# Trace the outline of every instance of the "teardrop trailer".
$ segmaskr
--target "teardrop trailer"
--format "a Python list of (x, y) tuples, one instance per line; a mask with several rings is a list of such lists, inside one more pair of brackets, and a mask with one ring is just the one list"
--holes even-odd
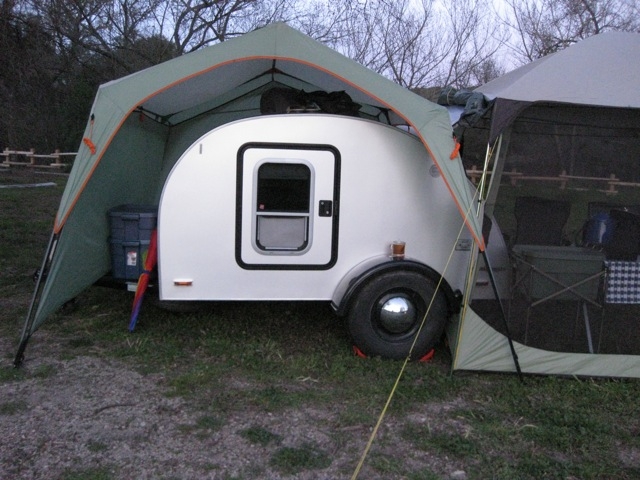
[[(159, 203), (158, 224), (158, 281), (161, 300), (330, 300), (337, 313), (347, 317), (347, 325), (356, 345), (366, 354), (397, 358), (405, 357), (433, 296), (434, 300), (415, 349), (419, 356), (429, 350), (440, 337), (449, 315), (457, 309), (472, 240), (467, 236), (459, 241), (448, 269), (446, 263), (463, 223), (435, 166), (416, 137), (397, 128), (355, 118), (317, 114), (253, 117), (219, 127), (195, 142), (178, 161), (166, 180)], [(390, 245), (396, 238), (406, 243), (406, 256), (402, 259), (391, 256)], [(441, 273), (445, 272), (444, 279), (436, 295)], [(443, 223), (442, 218), (459, 219)]]
[[(29, 338), (53, 311), (112, 272), (108, 213), (121, 204), (157, 206), (158, 288), (161, 301), (289, 300), (294, 301), (319, 300), (330, 302), (338, 314), (345, 317), (355, 344), (365, 354), (404, 359), (420, 329), (412, 356), (418, 358), (432, 348), (467, 297), (476, 275), (469, 267), (483, 241), (472, 199), (474, 189), (465, 176), (455, 145), (446, 110), (421, 98), (282, 24), (277, 24), (104, 85), (98, 92), (84, 138), (64, 193), (41, 271), (23, 332), (15, 363), (20, 364)], [(315, 108), (301, 113), (295, 104), (285, 113), (261, 111), (261, 100), (274, 88), (296, 91), (344, 92), (357, 108), (357, 112)], [(404, 258), (392, 257), (389, 245), (397, 239), (405, 243)]]

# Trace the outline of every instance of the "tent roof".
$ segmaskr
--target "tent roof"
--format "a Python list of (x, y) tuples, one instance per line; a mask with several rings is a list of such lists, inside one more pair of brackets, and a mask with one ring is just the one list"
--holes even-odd
[[(305, 90), (345, 91), (366, 110), (376, 109), (389, 117), (391, 124), (403, 123), (413, 127), (441, 172), (461, 212), (465, 216), (465, 204), (470, 201), (462, 163), (447, 161), (454, 147), (448, 114), (444, 108), (426, 100), (283, 23), (276, 23), (228, 41), (180, 57), (100, 86), (92, 111), (93, 121), (88, 124), (85, 134), (96, 146), (95, 154), (88, 151), (88, 145), (81, 146), (57, 216), (55, 230), (60, 232), (84, 187), (127, 118), (136, 110), (141, 110), (167, 126), (178, 125), (274, 82)], [(474, 234), (480, 230), (471, 222)]]
[(282, 23), (276, 23), (228, 41), (185, 55), (103, 85), (98, 90), (86, 128), (56, 216), (53, 239), (44, 260), (51, 263), (42, 291), (36, 310), (30, 308), (21, 345), (55, 309), (104, 276), (109, 270), (107, 211), (120, 204), (144, 204), (156, 202), (167, 174), (186, 148), (208, 131), (222, 124), (260, 114), (260, 93), (273, 86), (286, 86), (300, 90), (344, 91), (356, 102), (362, 105), (359, 113), (366, 118), (377, 118), (385, 123), (411, 125), (438, 168), (454, 201), (479, 245), (483, 245), (478, 219), (470, 215), (472, 200), (468, 181), (456, 150), (447, 110), (421, 97)]
[(544, 57), (517, 69), (476, 89), (489, 98), (498, 98), (529, 102), (545, 101), (600, 106), (640, 108), (640, 33), (609, 32), (590, 37), (554, 54)]

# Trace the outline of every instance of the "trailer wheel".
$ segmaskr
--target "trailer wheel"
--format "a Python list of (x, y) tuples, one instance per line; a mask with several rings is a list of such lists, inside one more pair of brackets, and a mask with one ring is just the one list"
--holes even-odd
[[(433, 280), (415, 272), (401, 271), (385, 273), (370, 280), (358, 293), (347, 314), (347, 324), (349, 333), (355, 345), (366, 355), (395, 359), (405, 359), (409, 353), (416, 334), (418, 336), (411, 354), (412, 359), (419, 359), (432, 349), (439, 340), (443, 332), (448, 316), (447, 301), (442, 291), (436, 292), (436, 285)], [(435, 293), (426, 321), (420, 330), (425, 314)]]

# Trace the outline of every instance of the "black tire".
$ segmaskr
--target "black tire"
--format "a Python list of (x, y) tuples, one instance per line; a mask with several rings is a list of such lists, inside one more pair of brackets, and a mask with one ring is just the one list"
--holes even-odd
[[(416, 272), (398, 271), (385, 273), (370, 280), (356, 295), (347, 315), (347, 327), (355, 346), (368, 356), (377, 356), (393, 359), (405, 359), (408, 355), (417, 333), (418, 338), (411, 354), (411, 359), (420, 359), (431, 350), (441, 338), (448, 318), (448, 310), (446, 298), (442, 291), (436, 292), (436, 282)], [(425, 324), (420, 328), (426, 312), (435, 293)], [(394, 313), (394, 306), (399, 308), (400, 313)]]

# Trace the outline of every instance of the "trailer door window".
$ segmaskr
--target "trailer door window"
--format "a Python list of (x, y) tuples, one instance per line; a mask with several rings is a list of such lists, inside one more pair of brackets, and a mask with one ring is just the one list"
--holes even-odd
[(272, 212), (309, 213), (311, 171), (307, 165), (295, 163), (263, 163), (258, 169), (257, 196), (257, 210), (261, 212)]
[(311, 198), (312, 172), (308, 165), (300, 163), (288, 163), (266, 162), (258, 166), (256, 177), (255, 213), (256, 211), (255, 238), (257, 248), (263, 251), (299, 252), (305, 250), (308, 244)]

